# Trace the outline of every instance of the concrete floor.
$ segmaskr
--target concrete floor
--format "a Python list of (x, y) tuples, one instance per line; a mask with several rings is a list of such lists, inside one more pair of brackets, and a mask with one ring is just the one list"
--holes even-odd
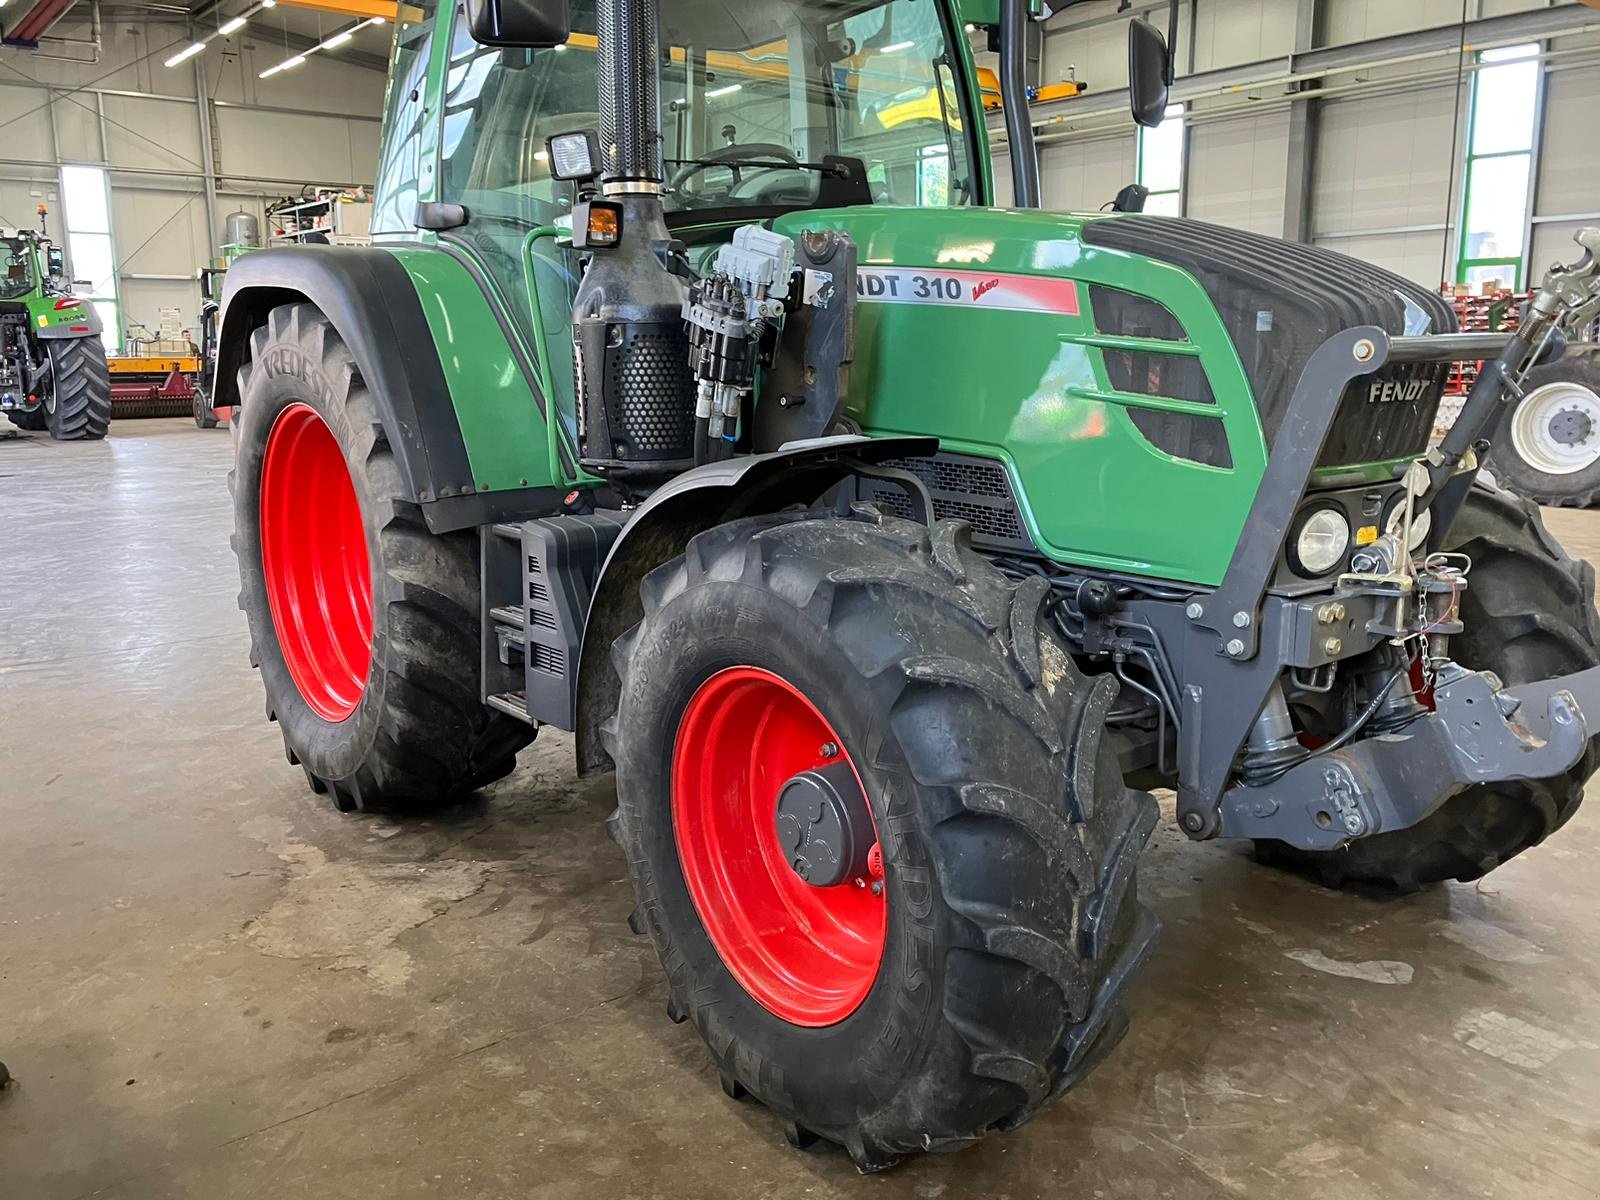
[[(791, 1151), (762, 1107), (726, 1100), (691, 1027), (667, 1022), (663, 981), (646, 942), (628, 935), (629, 883), (601, 821), (613, 804), (610, 780), (575, 781), (568, 737), (544, 734), (514, 776), (484, 795), (422, 821), (339, 815), (287, 765), (251, 669), (229, 542), (228, 435), (169, 421), (121, 423), (104, 444), (57, 445), (39, 434), (0, 445), (0, 1049), (19, 1082), (0, 1097), (0, 1198), (28, 1200), (81, 1197), (922, 1197), (1594, 1197), (1600, 1184), (1600, 876), (1600, 803), (1582, 812), (1558, 838), (1474, 886), (1451, 885), (1399, 902), (1339, 895), (1254, 865), (1238, 845), (1189, 845), (1166, 824), (1144, 858), (1144, 893), (1166, 923), (1164, 943), (1134, 996), (1133, 1033), (1088, 1084), (1020, 1133), (863, 1180), (835, 1150)], [(1600, 514), (1557, 512), (1550, 523), (1575, 551), (1600, 554)]]

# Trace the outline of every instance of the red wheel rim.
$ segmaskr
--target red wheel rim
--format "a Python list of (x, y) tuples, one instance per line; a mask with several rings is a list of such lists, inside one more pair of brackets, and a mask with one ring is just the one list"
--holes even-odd
[(359, 504), (340, 445), (320, 415), (304, 402), (286, 406), (269, 431), (261, 473), (260, 516), (263, 570), (270, 612), (285, 663), (302, 699), (323, 719), (337, 723), (352, 715), (362, 696), (371, 663), (373, 616), (371, 570)]
[[(672, 767), (672, 814), (678, 857), (690, 897), (717, 953), (743, 989), (776, 1016), (797, 1025), (820, 1028), (848, 1017), (872, 989), (883, 953), (887, 921), (885, 888), (874, 892), (871, 878), (859, 877), (831, 887), (814, 887), (799, 878), (779, 844), (775, 823), (779, 791), (791, 775), (849, 758), (832, 726), (801, 692), (779, 676), (755, 667), (730, 667), (710, 677), (691, 697), (678, 728)], [(881, 874), (881, 854), (875, 844), (870, 860)]]

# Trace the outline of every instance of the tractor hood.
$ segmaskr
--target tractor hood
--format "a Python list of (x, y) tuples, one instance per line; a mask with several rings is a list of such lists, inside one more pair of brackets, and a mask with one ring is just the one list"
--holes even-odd
[[(1338, 328), (1373, 324), (1397, 334), (1454, 331), (1454, 316), (1444, 301), (1398, 276), (1326, 251), (1190, 221), (1139, 215), (1080, 215), (1029, 210), (873, 207), (794, 213), (774, 223), (784, 233), (829, 226), (850, 232), (859, 252), (856, 356), (850, 374), (846, 414), (869, 433), (938, 436), (967, 495), (978, 491), (994, 502), (960, 512), (998, 548), (1035, 549), (1062, 561), (1204, 584), (1219, 580), (1239, 536), (1295, 384), (1311, 351)], [(1311, 486), (1358, 481), (1393, 488), (1397, 461), (1425, 451), (1445, 374), (1437, 364), (1407, 364), (1358, 383), (1345, 394)]]

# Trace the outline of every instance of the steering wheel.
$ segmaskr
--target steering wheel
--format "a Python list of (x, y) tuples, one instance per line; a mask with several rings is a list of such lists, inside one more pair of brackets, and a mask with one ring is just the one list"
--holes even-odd
[(716, 165), (728, 165), (731, 170), (733, 187), (741, 182), (740, 162), (747, 163), (751, 160), (762, 161), (780, 160), (785, 166), (799, 167), (800, 161), (790, 150), (778, 144), (757, 142), (729, 145), (707, 153), (698, 161), (681, 164), (673, 174), (667, 185), (674, 191), (696, 174)]

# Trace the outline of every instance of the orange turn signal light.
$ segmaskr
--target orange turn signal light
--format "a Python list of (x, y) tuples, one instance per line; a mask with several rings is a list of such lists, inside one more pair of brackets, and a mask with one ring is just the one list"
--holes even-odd
[(574, 238), (573, 247), (583, 249), (596, 249), (616, 246), (619, 242), (623, 219), (621, 206), (610, 202), (595, 200), (574, 206), (573, 218)]

